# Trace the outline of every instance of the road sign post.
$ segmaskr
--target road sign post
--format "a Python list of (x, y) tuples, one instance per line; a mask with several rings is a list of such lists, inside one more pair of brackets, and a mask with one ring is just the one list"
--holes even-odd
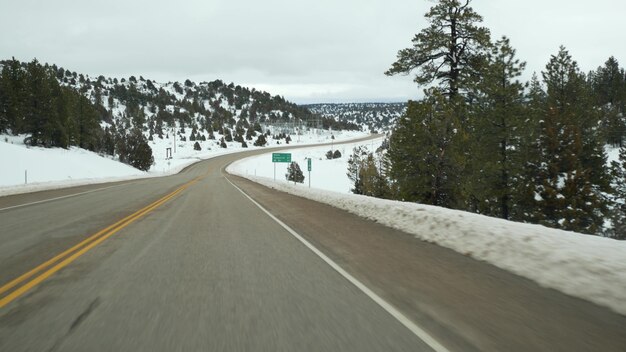
[(274, 164), (274, 181), (276, 181), (276, 163), (290, 163), (291, 161), (291, 153), (272, 153), (272, 161)]
[(308, 172), (309, 188), (311, 187), (311, 179), (312, 163), (312, 159), (310, 158), (307, 159)]

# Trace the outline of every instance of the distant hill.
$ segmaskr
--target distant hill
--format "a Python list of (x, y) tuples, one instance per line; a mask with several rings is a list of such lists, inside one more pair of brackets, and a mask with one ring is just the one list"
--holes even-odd
[[(292, 129), (309, 127), (359, 130), (357, 125), (322, 117), (313, 113), (306, 108), (287, 101), (283, 97), (218, 80), (198, 83), (192, 81), (160, 83), (143, 77), (113, 78), (101, 76), (93, 77), (62, 68), (56, 65), (41, 64), (36, 60), (26, 63), (14, 60), (0, 61), (0, 133), (27, 134), (27, 144), (48, 147), (63, 147), (76, 146), (101, 153), (117, 156), (122, 161), (141, 168), (147, 167), (150, 156), (144, 142), (148, 139), (161, 138), (168, 134), (176, 133), (182, 138), (190, 135), (186, 129), (191, 129), (193, 138), (203, 139), (250, 140), (265, 131), (262, 126), (288, 126)], [(143, 163), (136, 162), (126, 153), (136, 153), (136, 145), (141, 145)]]
[(302, 105), (313, 113), (318, 114), (324, 117), (334, 119), (338, 121), (355, 124), (371, 131), (383, 132), (390, 131), (395, 123), (396, 119), (402, 115), (406, 109), (406, 103), (341, 103), (339, 104), (316, 104)]

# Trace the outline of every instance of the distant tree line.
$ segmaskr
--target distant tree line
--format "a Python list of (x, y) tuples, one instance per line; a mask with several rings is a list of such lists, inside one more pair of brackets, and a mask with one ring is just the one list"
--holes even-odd
[[(435, 205), (590, 234), (600, 234), (617, 238), (626, 238), (626, 187), (626, 154), (624, 139), (626, 132), (624, 109), (626, 102), (626, 73), (612, 56), (597, 70), (584, 74), (564, 46), (551, 58), (539, 78), (536, 74), (528, 84), (519, 81), (526, 64), (516, 58), (514, 48), (505, 36), (492, 43), (488, 29), (479, 25), (483, 18), (469, 6), (470, 1), (438, 0), (426, 15), (430, 25), (415, 36), (412, 47), (398, 51), (398, 59), (386, 73), (390, 75), (415, 73), (415, 83), (428, 87), (421, 101), (409, 101), (406, 113), (399, 119), (384, 149), (377, 154), (357, 150), (353, 153), (348, 174), (353, 180), (356, 193)], [(620, 162), (609, 166), (604, 148), (606, 144), (622, 148)]]
[(89, 100), (70, 88), (60, 86), (49, 67), (43, 66), (35, 60), (27, 64), (23, 64), (15, 60), (11, 60), (2, 63), (2, 67), (0, 79), (0, 131), (5, 133), (9, 131), (15, 134), (29, 134), (27, 143), (34, 146), (59, 147), (79, 146), (92, 151), (99, 151), (102, 147), (100, 143), (103, 132), (99, 124), (101, 117), (100, 112)]
[(388, 131), (394, 124), (398, 117), (405, 112), (407, 103), (327, 103), (325, 104), (308, 104), (303, 106), (315, 113), (325, 117), (349, 124), (343, 129), (359, 129), (354, 126), (367, 126), (370, 131), (379, 132)]

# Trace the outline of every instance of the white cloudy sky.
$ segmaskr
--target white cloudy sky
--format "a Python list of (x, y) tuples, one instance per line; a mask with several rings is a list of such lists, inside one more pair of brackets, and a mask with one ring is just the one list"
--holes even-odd
[[(184, 80), (207, 81), (218, 79), (266, 90), (298, 103), (354, 101), (402, 101), (419, 96), (421, 89), (415, 86), (410, 77), (387, 77), (383, 73), (395, 59), (398, 50), (409, 46), (413, 35), (426, 26), (423, 15), (433, 4), (432, 0), (158, 0), (54, 0), (0, 0), (0, 59), (14, 57), (28, 62), (34, 58), (82, 73), (115, 77), (142, 76), (160, 81)], [(526, 77), (542, 69), (561, 44), (566, 46), (584, 71), (596, 68), (613, 55), (625, 66), (626, 2), (622, 0), (474, 0), (472, 5), (484, 18), (494, 37), (509, 36), (520, 58), (528, 62)]]

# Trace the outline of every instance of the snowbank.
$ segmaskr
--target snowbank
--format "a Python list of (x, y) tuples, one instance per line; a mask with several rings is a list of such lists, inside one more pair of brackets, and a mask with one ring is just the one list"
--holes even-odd
[(385, 225), (412, 234), (417, 238), (449, 248), (457, 252), (489, 263), (534, 281), (545, 287), (556, 289), (570, 295), (582, 298), (610, 308), (619, 313), (626, 314), (626, 241), (621, 241), (547, 228), (543, 226), (517, 223), (475, 214), (438, 207), (375, 198), (351, 194), (343, 194), (326, 190), (308, 188), (306, 178), (304, 185), (294, 185), (286, 182), (283, 175), (274, 182), (271, 178), (250, 175), (242, 170), (251, 170), (257, 157), (237, 161), (227, 168), (227, 172), (241, 176), (275, 189), (331, 205)]
[(0, 195), (20, 193), (87, 184), (92, 183), (99, 179), (106, 179), (112, 181), (124, 179), (131, 177), (143, 177), (145, 173), (125, 164), (116, 161), (82, 149), (73, 147), (69, 149), (56, 148), (51, 149), (32, 147), (27, 147), (22, 144), (13, 144), (5, 141), (5, 136), (0, 142), (1, 167), (0, 174)]

